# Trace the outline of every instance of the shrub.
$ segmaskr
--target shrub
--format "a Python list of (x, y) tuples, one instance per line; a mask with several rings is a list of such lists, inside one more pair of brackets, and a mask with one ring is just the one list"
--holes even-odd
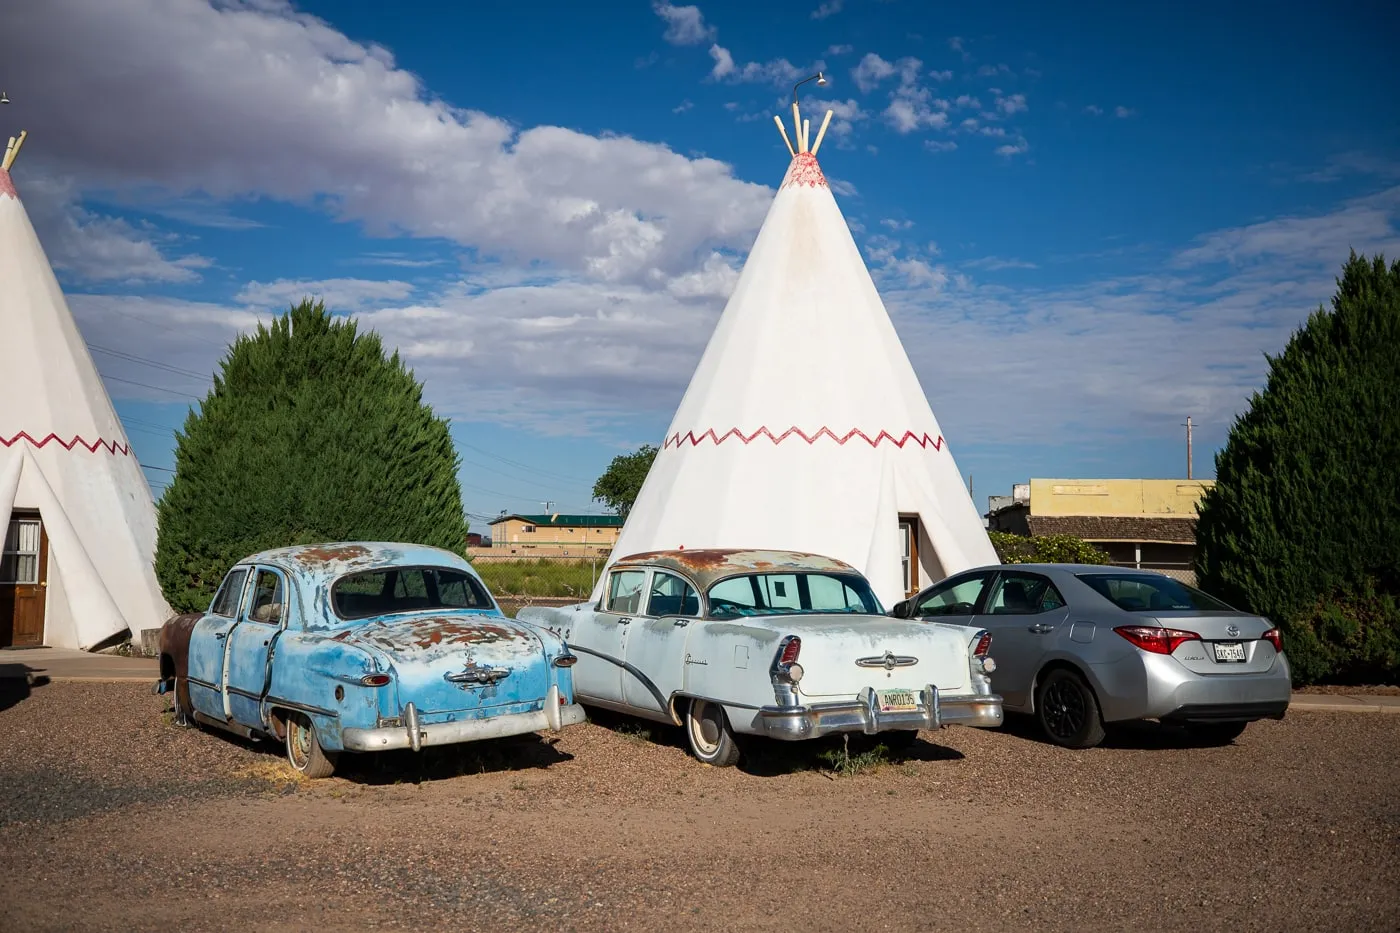
[(211, 391), (177, 434), (175, 475), (158, 505), (157, 575), (169, 603), (178, 611), (203, 611), (229, 566), (252, 552), (290, 544), (345, 540), (388, 540), (434, 545), (462, 554), (467, 530), (457, 476), (458, 458), (446, 423), (422, 402), (421, 387), (395, 354), (386, 358), (378, 335), (358, 332), (353, 321), (334, 319), (320, 303), (304, 302), (252, 335), (238, 337), (222, 361)]
[(1006, 532), (989, 532), (989, 537), (1000, 561), (1005, 564), (1046, 563), (1108, 564), (1110, 560), (1106, 553), (1079, 538), (1067, 535), (1024, 536)]
[(1343, 268), (1331, 309), (1319, 308), (1291, 338), (1279, 357), (1270, 357), (1267, 383), (1237, 420), (1216, 460), (1217, 485), (1202, 499), (1197, 530), (1197, 571), (1202, 587), (1233, 604), (1268, 617), (1281, 628), (1298, 681), (1400, 674), (1392, 647), (1400, 636), (1400, 616), (1393, 610), (1400, 593), (1400, 373), (1400, 264), (1360, 258), (1353, 253)]

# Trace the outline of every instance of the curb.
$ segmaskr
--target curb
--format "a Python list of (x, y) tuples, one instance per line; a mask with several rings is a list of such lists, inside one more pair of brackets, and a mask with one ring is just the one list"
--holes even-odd
[(1400, 697), (1366, 697), (1347, 695), (1339, 695), (1295, 694), (1289, 703), (1289, 711), (1297, 710), (1315, 712), (1400, 714)]

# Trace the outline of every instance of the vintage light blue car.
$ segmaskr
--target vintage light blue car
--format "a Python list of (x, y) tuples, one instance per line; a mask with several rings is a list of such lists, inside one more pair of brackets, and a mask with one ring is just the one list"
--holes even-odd
[(436, 548), (396, 543), (337, 543), (270, 550), (249, 556), (230, 569), (206, 613), (175, 617), (161, 628), (159, 693), (174, 692), (177, 717), (251, 737), (283, 740), (291, 766), (310, 777), (329, 777), (341, 752), (366, 752), (456, 743), (564, 727), (584, 721), (584, 710), (574, 702), (571, 666), (577, 661), (560, 637), (543, 628), (507, 618), (471, 566), (459, 556)]

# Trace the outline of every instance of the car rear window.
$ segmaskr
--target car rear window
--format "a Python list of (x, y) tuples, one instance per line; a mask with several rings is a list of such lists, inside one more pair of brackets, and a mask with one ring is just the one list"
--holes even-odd
[(709, 614), (711, 618), (809, 613), (846, 613), (880, 615), (884, 613), (878, 599), (864, 579), (858, 576), (821, 573), (774, 573), (770, 574), (753, 574), (731, 577), (716, 583), (708, 590)]
[(332, 587), (332, 601), (335, 612), (342, 620), (353, 620), (394, 613), (444, 609), (490, 609), (494, 605), (485, 588), (475, 577), (460, 571), (444, 568), (403, 567), (382, 569), (351, 574), (339, 578)]
[(1075, 576), (1121, 609), (1135, 612), (1192, 610), (1199, 611), (1234, 611), (1232, 607), (1197, 589), (1165, 576), (1137, 573), (1084, 573)]

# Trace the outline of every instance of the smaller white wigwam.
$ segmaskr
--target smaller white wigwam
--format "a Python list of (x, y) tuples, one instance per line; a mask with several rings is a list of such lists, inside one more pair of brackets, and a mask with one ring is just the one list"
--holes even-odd
[(153, 574), (157, 524), (151, 492), (9, 174), (26, 134), (10, 138), (0, 169), (0, 530), (5, 535), (0, 565), (0, 646), (37, 645), (91, 649), (130, 631), (138, 641), (142, 629), (158, 628), (171, 614)]
[(833, 114), (827, 111), (814, 143), (794, 101), (794, 147), (778, 117), (774, 118), (793, 159), (612, 553), (617, 557), (648, 550), (729, 547), (799, 550), (841, 559), (863, 570), (887, 608), (921, 586), (972, 566), (997, 562), (997, 557), (910, 361), (815, 156)]

